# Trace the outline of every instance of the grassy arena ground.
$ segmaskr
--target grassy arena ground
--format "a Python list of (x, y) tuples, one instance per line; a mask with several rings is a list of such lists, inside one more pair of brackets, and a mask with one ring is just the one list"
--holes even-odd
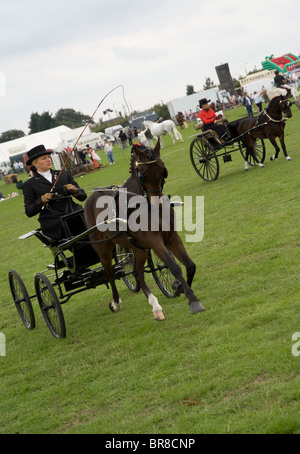
[[(169, 137), (164, 138), (166, 148), (161, 152), (169, 172), (165, 188), (165, 194), (205, 196), (205, 234), (201, 243), (186, 243), (187, 250), (197, 264), (197, 271), (193, 287), (207, 311), (191, 317), (185, 297), (169, 300), (148, 280), (165, 311), (167, 320), (161, 323), (153, 321), (150, 307), (142, 294), (132, 294), (121, 280), (118, 285), (123, 302), (123, 311), (113, 315), (107, 308), (112, 296), (104, 285), (75, 296), (63, 307), (67, 328), (67, 339), (55, 340), (47, 329), (39, 310), (37, 301), (33, 300), (37, 326), (31, 333), (22, 325), (11, 298), (7, 280), (8, 269), (14, 268), (19, 272), (29, 291), (33, 295), (33, 275), (51, 262), (50, 252), (36, 239), (18, 240), (19, 236), (35, 228), (38, 221), (24, 216), (22, 196), (0, 203), (1, 230), (0, 313), (0, 331), (6, 335), (6, 357), (0, 357), (0, 433), (15, 433), (197, 434), (206, 433), (300, 433), (300, 357), (292, 355), (292, 334), (300, 331), (299, 237), (300, 111), (293, 105), (293, 118), (287, 121), (286, 144), (293, 161), (287, 163), (281, 152), (278, 161), (270, 162), (269, 157), (273, 152), (271, 144), (267, 143), (266, 167), (243, 171), (243, 161), (239, 151), (233, 154), (231, 163), (220, 162), (220, 177), (215, 183), (205, 183), (195, 173), (189, 159), (189, 136), (195, 133), (192, 125), (182, 131), (185, 141), (172, 146)], [(128, 176), (130, 151), (115, 150), (116, 165), (86, 175), (77, 181), (83, 187), (121, 184)], [(227, 113), (230, 120), (244, 115), (244, 108), (238, 108)], [(15, 189), (1, 182), (0, 189), (5, 195)]]

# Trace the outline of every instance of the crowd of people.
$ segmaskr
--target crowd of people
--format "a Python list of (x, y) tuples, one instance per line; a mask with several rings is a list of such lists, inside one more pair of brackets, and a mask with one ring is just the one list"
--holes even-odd
[[(267, 89), (262, 86), (261, 91), (254, 91), (253, 93), (243, 92), (231, 95), (228, 93), (222, 96), (222, 101), (217, 100), (213, 104), (211, 102), (212, 108), (215, 112), (224, 111), (237, 107), (244, 106), (249, 117), (253, 117), (253, 113), (257, 114), (261, 112), (263, 103), (268, 103), (269, 101), (266, 93)], [(290, 87), (295, 85), (296, 89), (300, 84), (300, 71), (287, 75), (283, 76), (279, 71), (275, 71), (274, 86), (286, 86)], [(200, 104), (194, 111), (191, 109), (176, 113), (182, 115), (185, 121), (189, 121), (198, 120), (201, 110)], [(175, 116), (174, 120), (176, 120)]]

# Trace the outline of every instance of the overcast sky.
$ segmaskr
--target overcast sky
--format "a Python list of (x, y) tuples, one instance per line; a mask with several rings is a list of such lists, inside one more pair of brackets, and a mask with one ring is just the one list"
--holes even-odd
[[(215, 83), (219, 83), (214, 67), (223, 63), (228, 63), (233, 77), (244, 76), (246, 71), (261, 68), (261, 63), (268, 55), (280, 56), (288, 52), (298, 55), (300, 51), (299, 24), (300, 16), (300, 0), (187, 0), (48, 0), (2, 0), (0, 21), (0, 133), (12, 129), (22, 129), (27, 135), (30, 113), (48, 111), (54, 115), (61, 108), (72, 108), (89, 116), (110, 90), (119, 85), (123, 85), (128, 108), (134, 110), (143, 110), (155, 104), (186, 96), (186, 85), (191, 84), (197, 92), (202, 89), (206, 77), (211, 77)], [(103, 111), (110, 107), (114, 112), (123, 111), (126, 106), (121, 89), (116, 89), (101, 105), (95, 118), (104, 117)]]

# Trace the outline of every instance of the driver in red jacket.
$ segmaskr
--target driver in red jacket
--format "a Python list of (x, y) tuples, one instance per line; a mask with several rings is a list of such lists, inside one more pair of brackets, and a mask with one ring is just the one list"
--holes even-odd
[(215, 123), (215, 121), (220, 119), (222, 115), (216, 115), (216, 113), (209, 106), (209, 102), (211, 101), (204, 98), (199, 101), (200, 108), (202, 109), (199, 114), (200, 120), (204, 123), (203, 130), (204, 131), (211, 129), (209, 130), (215, 130), (218, 134), (221, 140), (222, 141), (223, 141), (228, 138), (228, 133), (226, 128), (224, 125)]

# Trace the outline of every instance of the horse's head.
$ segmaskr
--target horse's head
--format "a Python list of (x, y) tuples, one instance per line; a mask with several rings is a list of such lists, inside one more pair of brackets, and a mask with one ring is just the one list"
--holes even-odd
[(136, 177), (141, 188), (146, 194), (162, 196), (162, 191), (167, 175), (167, 170), (160, 156), (160, 142), (158, 141), (154, 149), (148, 148), (140, 144), (133, 144), (132, 148), (131, 167), (131, 172), (134, 177)]
[(291, 106), (292, 104), (290, 100), (289, 99), (289, 94), (286, 96), (281, 96), (280, 99), (279, 104), (281, 111), (287, 118), (291, 118), (292, 117)]
[[(277, 95), (272, 97), (272, 92), (270, 102), (267, 108), (267, 111), (271, 117), (276, 119), (274, 120), (277, 121), (281, 121), (283, 113), (288, 119), (292, 117), (291, 107), (291, 103), (289, 99), (289, 94), (287, 94), (287, 89), (276, 88), (275, 89), (271, 89), (267, 92), (269, 93), (273, 90), (280, 90), (281, 92), (278, 92)], [(282, 93), (282, 92), (284, 89), (284, 93)], [(277, 117), (278, 120), (276, 120)]]

